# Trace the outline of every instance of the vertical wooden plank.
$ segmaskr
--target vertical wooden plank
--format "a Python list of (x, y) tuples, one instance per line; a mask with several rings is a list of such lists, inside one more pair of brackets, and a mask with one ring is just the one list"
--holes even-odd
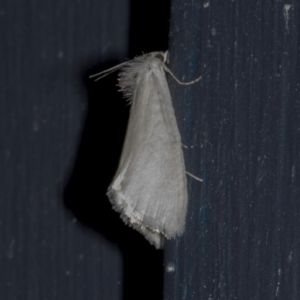
[(203, 81), (190, 87), (179, 86), (170, 79), (175, 108), (183, 142), (188, 148), (184, 150), (187, 170), (203, 179), (203, 184), (188, 178), (189, 204), (185, 234), (180, 238), (167, 243), (165, 253), (165, 278), (164, 299), (172, 300), (195, 299), (299, 299), (299, 265), (300, 215), (299, 161), (300, 145), (299, 126), (300, 122), (299, 71), (299, 4), (295, 1), (287, 3), (280, 1), (185, 1), (173, 0), (171, 14), (171, 31), (170, 40), (171, 68), (179, 77), (190, 80), (202, 73)]

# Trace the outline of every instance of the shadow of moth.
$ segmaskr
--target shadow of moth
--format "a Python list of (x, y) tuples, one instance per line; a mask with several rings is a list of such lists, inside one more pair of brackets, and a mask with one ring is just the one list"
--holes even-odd
[(182, 83), (172, 73), (166, 65), (168, 58), (168, 52), (153, 52), (141, 56), (94, 75), (91, 77), (98, 77), (97, 80), (121, 68), (119, 76), (119, 86), (121, 90), (131, 103), (130, 117), (124, 144), (118, 168), (111, 184), (108, 189), (107, 195), (115, 210), (119, 212), (124, 222), (143, 234), (147, 240), (157, 248), (163, 248), (165, 238), (170, 239), (181, 235), (184, 230), (188, 196), (187, 191), (186, 174), (181, 139), (176, 120), (169, 89), (166, 78), (168, 72), (180, 84), (192, 84), (201, 79), (201, 76), (192, 82)]

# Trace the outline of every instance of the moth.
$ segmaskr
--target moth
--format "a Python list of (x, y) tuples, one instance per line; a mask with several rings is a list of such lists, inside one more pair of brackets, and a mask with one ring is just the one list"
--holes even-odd
[(192, 82), (184, 83), (179, 81), (172, 73), (166, 65), (168, 61), (168, 52), (154, 52), (140, 56), (91, 77), (100, 76), (97, 80), (121, 68), (118, 81), (120, 89), (129, 100), (131, 105), (128, 127), (118, 169), (108, 189), (107, 195), (115, 210), (119, 212), (124, 222), (143, 234), (147, 240), (157, 248), (163, 248), (165, 239), (170, 239), (181, 235), (184, 230), (188, 199), (186, 173), (181, 140), (176, 120), (170, 92), (166, 78), (168, 72), (179, 84), (191, 84), (201, 79), (201, 76)]

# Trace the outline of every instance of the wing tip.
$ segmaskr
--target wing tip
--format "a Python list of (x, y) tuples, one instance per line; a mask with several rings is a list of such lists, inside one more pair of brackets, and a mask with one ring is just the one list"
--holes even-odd
[(147, 240), (158, 249), (163, 249), (164, 247), (165, 236), (163, 232), (156, 230), (144, 225), (142, 215), (138, 212), (130, 208), (131, 212), (128, 212), (128, 205), (125, 198), (121, 196), (120, 192), (117, 191), (111, 188), (108, 188), (107, 195), (112, 205), (114, 210), (119, 213), (121, 218), (125, 224), (133, 228), (139, 232), (144, 235)]

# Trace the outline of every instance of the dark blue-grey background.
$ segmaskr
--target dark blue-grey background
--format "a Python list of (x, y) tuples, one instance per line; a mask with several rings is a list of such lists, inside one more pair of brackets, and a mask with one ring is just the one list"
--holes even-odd
[[(53, 0), (45, 1), (5, 0), (0, 3), (0, 213), (0, 298), (7, 300), (84, 300), (152, 299), (161, 299), (163, 288), (163, 251), (157, 251), (146, 242), (142, 236), (125, 225), (113, 210), (105, 194), (117, 166), (128, 119), (128, 104), (117, 91), (116, 73), (95, 84), (88, 76), (143, 52), (166, 49), (168, 44), (169, 19), (170, 3), (155, 1), (148, 9), (139, 1), (119, 0), (65, 1)], [(142, 297), (141, 290), (147, 295)]]
[[(165, 300), (224, 300), (299, 299), (300, 190), (299, 186), (300, 120), (299, 2), (295, 0), (288, 3), (280, 0), (248, 1), (154, 1), (150, 3), (136, 0), (47, 1), (3, 0), (0, 4), (0, 285), (0, 299), (11, 300), (80, 300), (84, 299), (123, 300), (150, 299), (161, 300), (163, 291)], [(163, 267), (163, 252), (155, 250), (141, 235), (125, 225), (111, 208), (105, 192), (117, 167), (130, 109), (117, 91), (115, 73), (94, 84), (87, 76), (142, 53), (168, 48), (171, 56), (170, 68), (181, 80), (191, 80), (202, 74), (202, 81), (189, 87), (180, 86), (169, 78), (171, 92), (183, 144), (187, 171), (203, 179), (203, 184), (188, 177), (189, 207), (184, 236), (166, 243)], [(162, 272), (167, 264), (175, 268), (174, 272)]]
[(300, 236), (300, 68), (299, 1), (209, 1), (186, 1), (174, 0), (172, 4), (169, 48), (172, 55), (171, 68), (177, 74), (184, 75), (187, 81), (200, 73), (204, 76), (202, 82), (183, 89), (170, 79), (173, 99), (183, 143), (190, 148), (184, 149), (187, 170), (203, 179), (203, 184), (188, 178), (189, 206), (185, 235), (166, 246), (165, 263), (173, 263), (176, 272), (165, 274), (165, 300), (218, 300), (233, 300), (300, 299), (300, 271), (299, 258)]

